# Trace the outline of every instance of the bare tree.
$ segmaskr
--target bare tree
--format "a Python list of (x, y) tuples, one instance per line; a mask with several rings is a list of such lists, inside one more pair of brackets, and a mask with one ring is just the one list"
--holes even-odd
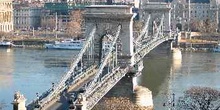
[(83, 18), (82, 13), (84, 12), (81, 10), (74, 10), (71, 12), (70, 21), (68, 24), (67, 31), (68, 36), (77, 38), (81, 36), (82, 32), (82, 28)]
[(202, 20), (198, 21), (198, 31), (201, 32), (205, 32), (206, 31), (206, 27), (204, 26), (204, 22), (205, 21)]
[(210, 19), (206, 19), (204, 22), (204, 26), (206, 30), (204, 31), (207, 32), (211, 32), (211, 23)]
[(139, 36), (140, 33), (143, 27), (144, 23), (140, 21), (134, 21), (134, 24), (133, 29), (135, 33), (135, 37)]
[(205, 19), (207, 20), (192, 20), (190, 24), (190, 30), (193, 31), (204, 32), (208, 33), (215, 32), (217, 28), (217, 23), (214, 22), (209, 19)]
[(134, 104), (131, 100), (130, 102), (130, 99), (125, 97), (111, 97), (107, 98), (105, 97), (92, 109), (97, 110), (154, 110), (150, 107), (145, 107)]
[(178, 110), (219, 110), (220, 104), (220, 91), (213, 89), (209, 87), (193, 87), (184, 92), (184, 96), (178, 98), (177, 106)]
[(2, 31), (0, 31), (0, 37), (4, 37), (2, 36), (6, 35), (6, 33)]
[(46, 29), (49, 29), (47, 28), (51, 29), (55, 28), (55, 24), (56, 26), (55, 22), (55, 18), (48, 18), (48, 19), (41, 21), (41, 26)]
[(193, 31), (198, 31), (199, 29), (198, 28), (199, 22), (196, 20), (192, 20), (190, 24), (190, 30)]

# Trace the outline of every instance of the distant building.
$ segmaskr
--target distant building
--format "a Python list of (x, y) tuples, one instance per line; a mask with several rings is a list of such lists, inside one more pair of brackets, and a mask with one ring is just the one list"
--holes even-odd
[(180, 27), (186, 30), (190, 25), (192, 23), (208, 20), (211, 20), (209, 21), (215, 24), (217, 24), (219, 23), (218, 16), (218, 7), (216, 1), (217, 0), (190, 0), (190, 4), (188, 0), (180, 0), (178, 1), (173, 1), (172, 4), (172, 15), (171, 19), (173, 26), (172, 24), (173, 29), (175, 29), (177, 24), (181, 24), (182, 26)]
[[(152, 0), (148, 0), (148, 2), (166, 2), (167, 4), (171, 4), (172, 9), (171, 12), (171, 26), (172, 30), (175, 30), (177, 27), (177, 25), (183, 29), (187, 30), (188, 26), (189, 28), (190, 23), (195, 22), (209, 20), (213, 23), (215, 24), (219, 24), (219, 10), (218, 5), (220, 2), (220, 0)], [(190, 1), (190, 3), (188, 2)]]
[(69, 6), (68, 3), (45, 3), (44, 8), (42, 11), (41, 16), (41, 27), (45, 29), (46, 28), (51, 30), (55, 30), (60, 31), (65, 30), (67, 27), (67, 25), (70, 20), (70, 13), (73, 8), (74, 7)]
[(40, 27), (40, 18), (42, 7), (31, 6), (28, 4), (14, 4), (14, 28), (17, 30), (32, 30), (33, 28), (36, 29), (39, 27)]
[(12, 0), (0, 0), (0, 31), (7, 32), (9, 32), (13, 30), (13, 13)]

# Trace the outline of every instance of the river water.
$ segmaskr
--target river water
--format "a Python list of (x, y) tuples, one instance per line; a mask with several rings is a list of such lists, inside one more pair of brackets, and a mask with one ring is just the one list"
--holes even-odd
[(12, 105), (10, 104), (13, 100), (13, 96), (16, 91), (20, 91), (27, 99), (26, 103), (31, 102), (35, 97), (36, 99), (36, 93), (42, 93), (46, 90), (52, 87), (52, 83), (56, 83), (68, 69), (71, 60), (69, 60), (75, 57), (75, 56), (78, 52), (77, 51), (59, 50), (50, 50), (26, 49), (19, 48), (15, 49), (0, 49), (0, 104), (1, 102), (5, 106), (3, 110), (12, 110)]
[[(164, 110), (172, 108), (170, 104), (169, 104), (173, 98), (173, 93), (175, 94), (174, 97), (175, 102), (179, 97), (183, 95), (183, 91), (184, 91), (194, 86), (207, 87), (211, 87), (220, 90), (220, 57), (220, 53), (199, 53), (187, 52), (183, 53), (182, 51), (182, 60), (177, 60), (173, 59), (171, 55), (163, 54), (155, 55), (157, 54), (150, 55), (147, 57), (145, 57), (144, 68), (143, 74), (139, 77), (139, 84), (148, 88), (152, 91), (153, 95), (153, 101), (155, 110)], [(163, 103), (166, 103), (166, 106), (163, 106)]]
[[(4, 105), (4, 110), (12, 110), (12, 105), (10, 104), (13, 99), (13, 95), (16, 91), (20, 91), (27, 99), (27, 103), (31, 101), (36, 97), (36, 93), (41, 93), (48, 89), (52, 86), (52, 83), (56, 83), (68, 69), (71, 59), (75, 59), (74, 58), (79, 51), (61, 50), (50, 50), (28, 49), (24, 49), (19, 48), (15, 49), (0, 49), (0, 103)], [(215, 88), (220, 90), (220, 71), (220, 53), (192, 53), (182, 53), (182, 60), (173, 60), (171, 56), (167, 54), (159, 54), (149, 55), (145, 58), (144, 63), (144, 70), (142, 75), (138, 79), (139, 84), (148, 88), (152, 91), (153, 95), (153, 99), (155, 110), (164, 110), (169, 108), (168, 104), (165, 108), (162, 103), (168, 103), (171, 98), (171, 93), (175, 93), (175, 99), (182, 95), (183, 91), (193, 86), (206, 86)]]

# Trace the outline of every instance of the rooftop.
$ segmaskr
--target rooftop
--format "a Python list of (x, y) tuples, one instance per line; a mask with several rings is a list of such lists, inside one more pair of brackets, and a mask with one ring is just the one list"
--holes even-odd
[[(210, 0), (190, 0), (191, 3), (210, 3)], [(149, 0), (149, 2), (168, 2), (166, 3), (171, 2), (174, 0)], [(186, 0), (187, 4), (189, 0)]]
[[(190, 3), (210, 3), (210, 0), (190, 0)], [(187, 4), (189, 0), (186, 0)]]

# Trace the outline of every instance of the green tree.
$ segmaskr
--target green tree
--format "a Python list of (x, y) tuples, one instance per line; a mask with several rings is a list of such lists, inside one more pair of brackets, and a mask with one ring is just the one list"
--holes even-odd
[(217, 90), (209, 87), (193, 87), (188, 90), (185, 91), (183, 96), (178, 98), (177, 105), (177, 109), (180, 110), (219, 110), (220, 108), (220, 91)]

